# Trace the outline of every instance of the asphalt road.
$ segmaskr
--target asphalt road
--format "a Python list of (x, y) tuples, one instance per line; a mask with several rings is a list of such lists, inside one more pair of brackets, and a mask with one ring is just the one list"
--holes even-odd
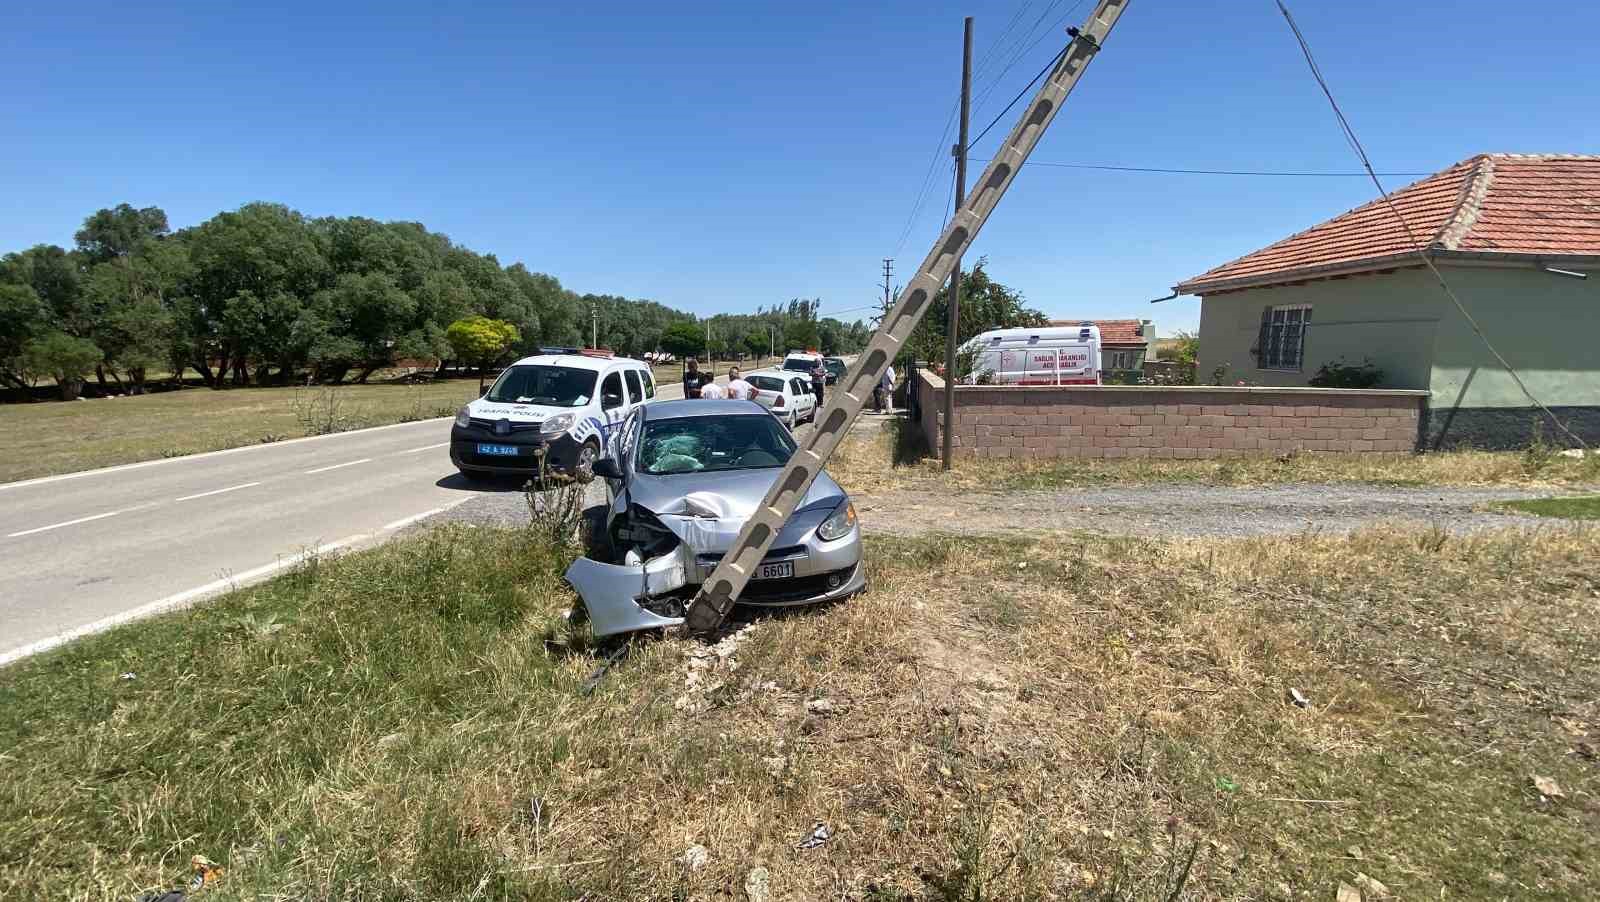
[[(459, 477), (448, 458), (449, 419), (430, 420), (0, 485), (0, 664), (126, 620), (158, 612), (270, 576), (306, 554), (369, 544), (486, 491), (485, 487)], [(661, 399), (681, 397), (681, 384), (661, 385)]]

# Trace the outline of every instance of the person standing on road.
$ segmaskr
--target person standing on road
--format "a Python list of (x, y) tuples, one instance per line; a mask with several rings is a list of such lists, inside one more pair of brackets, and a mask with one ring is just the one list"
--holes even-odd
[(877, 412), (884, 413), (886, 404), (889, 413), (893, 413), (893, 394), (895, 382), (895, 372), (892, 365), (887, 368), (874, 392), (875, 405)]
[(822, 360), (819, 358), (810, 372), (811, 383), (817, 409), (821, 410), (824, 405), (824, 394), (827, 372)]
[(735, 366), (730, 368), (728, 375), (729, 379), (726, 389), (728, 398), (754, 401), (760, 392), (749, 382), (743, 379), (739, 368)]
[(689, 399), (702, 397), (701, 391), (704, 384), (710, 380), (704, 374), (700, 373), (697, 360), (691, 358), (686, 361), (686, 366), (683, 377), (684, 398)]
[(712, 378), (707, 377), (701, 386), (699, 396), (702, 399), (726, 399), (728, 395), (724, 387), (717, 384)]

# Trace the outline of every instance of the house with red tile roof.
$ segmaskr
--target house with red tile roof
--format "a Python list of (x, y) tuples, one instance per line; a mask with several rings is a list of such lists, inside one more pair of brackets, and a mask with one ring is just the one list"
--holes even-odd
[[(1226, 380), (1266, 385), (1307, 386), (1324, 365), (1371, 363), (1384, 373), (1378, 387), (1431, 391), (1421, 446), (1515, 447), (1526, 443), (1540, 414), (1479, 336), (1479, 330), (1516, 371), (1531, 392), (1588, 441), (1600, 441), (1600, 156), (1553, 154), (1483, 154), (1466, 160), (1372, 202), (1185, 280), (1174, 287), (1177, 293), (1201, 296), (1198, 372), (1224, 371)], [(1469, 316), (1460, 311), (1421, 258), (1424, 254), (1439, 270)], [(1555, 431), (1547, 421), (1541, 428), (1548, 439)]]
[(1150, 351), (1155, 335), (1154, 323), (1149, 320), (1125, 319), (1097, 320), (1062, 319), (1049, 321), (1051, 326), (1072, 327), (1088, 322), (1098, 327), (1101, 339), (1102, 369), (1116, 371), (1141, 371), (1145, 359), (1152, 359)]

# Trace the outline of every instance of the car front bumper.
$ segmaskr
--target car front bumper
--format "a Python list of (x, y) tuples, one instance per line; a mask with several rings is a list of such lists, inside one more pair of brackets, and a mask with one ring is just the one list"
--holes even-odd
[[(457, 468), (465, 471), (506, 474), (533, 475), (539, 472), (542, 457), (547, 458), (549, 471), (570, 474), (581, 446), (566, 433), (550, 438), (535, 432), (518, 432), (498, 436), (488, 429), (453, 426), (450, 443), (450, 459)], [(480, 443), (516, 447), (516, 456), (479, 454), (478, 447)]]

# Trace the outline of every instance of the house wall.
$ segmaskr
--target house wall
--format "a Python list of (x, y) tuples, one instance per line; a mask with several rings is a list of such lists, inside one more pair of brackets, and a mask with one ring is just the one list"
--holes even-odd
[[(1434, 344), (1444, 301), (1427, 270), (1418, 268), (1296, 285), (1267, 287), (1207, 296), (1202, 299), (1197, 375), (1200, 382), (1209, 382), (1217, 366), (1227, 366), (1221, 382), (1229, 385), (1239, 380), (1266, 386), (1305, 386), (1321, 365), (1342, 359), (1354, 365), (1369, 359), (1386, 374), (1382, 387), (1415, 390), (1429, 389)], [(1270, 306), (1308, 304), (1312, 307), (1311, 327), (1306, 334), (1303, 366), (1298, 372), (1259, 369), (1251, 350), (1256, 347), (1263, 308)]]
[[(1526, 444), (1538, 414), (1425, 269), (1418, 267), (1393, 272), (1212, 295), (1202, 300), (1198, 378), (1208, 382), (1215, 367), (1226, 364), (1225, 384), (1241, 379), (1260, 385), (1304, 386), (1320, 365), (1342, 357), (1354, 364), (1368, 358), (1385, 373), (1383, 388), (1428, 389), (1432, 395), (1424, 429), (1423, 447), (1519, 447)], [(1600, 441), (1600, 277), (1585, 280), (1556, 276), (1531, 267), (1442, 266), (1448, 282), (1500, 352), (1516, 368), (1529, 388), (1587, 441)], [(1295, 372), (1258, 369), (1253, 354), (1264, 307), (1307, 303), (1313, 307), (1302, 370)], [(1546, 423), (1545, 436), (1555, 441), (1554, 430)]]
[[(1289, 388), (1205, 387), (1148, 387), (956, 386), (953, 454), (982, 457), (1203, 458), (1295, 452), (1410, 452), (1416, 448), (1426, 392)], [(919, 424), (934, 451), (940, 449), (944, 382), (933, 374), (920, 370), (913, 381), (922, 413)]]

